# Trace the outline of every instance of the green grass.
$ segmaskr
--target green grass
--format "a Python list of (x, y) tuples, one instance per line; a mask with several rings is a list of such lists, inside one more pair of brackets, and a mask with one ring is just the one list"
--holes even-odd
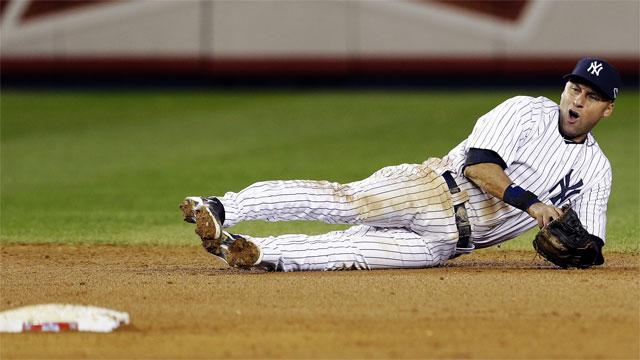
[[(517, 94), (511, 91), (395, 92), (273, 92), (269, 93), (175, 92), (3, 92), (1, 96), (1, 243), (197, 244), (197, 239), (191, 226), (182, 222), (177, 206), (185, 195), (216, 194), (239, 190), (252, 182), (268, 179), (324, 179), (345, 182), (361, 179), (383, 166), (422, 161), (431, 156), (443, 156), (469, 134), (476, 119), (506, 98)], [(602, 121), (595, 134), (613, 164), (614, 186), (609, 205), (608, 248), (620, 250), (638, 250), (639, 202), (638, 92), (628, 92), (618, 100), (614, 117)], [(249, 222), (238, 226), (234, 231), (262, 235), (293, 232), (319, 233), (340, 227), (310, 222), (276, 223)], [(531, 233), (504, 246), (510, 248), (530, 248)], [(521, 94), (544, 95), (557, 100), (560, 91), (522, 91)]]

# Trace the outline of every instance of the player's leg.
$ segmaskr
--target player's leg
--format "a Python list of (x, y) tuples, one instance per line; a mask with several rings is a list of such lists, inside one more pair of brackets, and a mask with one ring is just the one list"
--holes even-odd
[(448, 189), (444, 180), (429, 168), (421, 164), (406, 164), (398, 166), (385, 167), (364, 180), (346, 184), (324, 181), (269, 181), (256, 183), (237, 193), (229, 192), (219, 199), (225, 210), (226, 216), (223, 226), (228, 227), (247, 220), (285, 221), (292, 220), (317, 220), (332, 224), (362, 224), (380, 227), (413, 227), (413, 222), (418, 214), (422, 217), (441, 217), (442, 211), (450, 211)]
[(321, 235), (286, 235), (263, 238), (258, 238), (242, 235), (242, 239), (235, 248), (233, 244), (229, 247), (229, 254), (234, 260), (243, 256), (242, 265), (249, 266), (253, 265), (271, 270), (284, 271), (294, 271), (360, 269), (421, 268), (443, 265), (455, 252), (457, 233), (442, 234), (437, 238), (426, 238), (408, 230), (399, 228), (385, 229), (362, 225), (353, 227), (345, 231), (336, 231)]

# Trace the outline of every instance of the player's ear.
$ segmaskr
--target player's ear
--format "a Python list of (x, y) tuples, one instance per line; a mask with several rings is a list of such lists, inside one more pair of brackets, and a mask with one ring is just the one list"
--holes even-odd
[(615, 105), (616, 104), (612, 101), (610, 101), (608, 105), (605, 109), (603, 113), (603, 117), (609, 117), (612, 113), (614, 109)]

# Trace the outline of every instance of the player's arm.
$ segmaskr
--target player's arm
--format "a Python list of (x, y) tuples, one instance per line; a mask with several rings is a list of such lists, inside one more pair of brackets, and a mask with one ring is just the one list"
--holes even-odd
[(507, 175), (504, 171), (506, 165), (498, 154), (490, 150), (472, 148), (469, 151), (464, 171), (464, 175), (484, 191), (502, 200), (508, 204), (520, 209), (536, 219), (540, 228), (545, 226), (554, 219), (558, 218), (562, 214), (561, 210), (553, 206), (545, 204), (539, 201), (536, 195), (517, 186)]

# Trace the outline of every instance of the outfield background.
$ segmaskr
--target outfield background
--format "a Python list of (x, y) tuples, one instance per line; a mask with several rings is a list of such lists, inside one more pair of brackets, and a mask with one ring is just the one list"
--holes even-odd
[[(639, 216), (638, 80), (640, 45), (639, 2), (622, 0), (602, 2), (524, 0), (510, 1), (207, 1), (76, 1), (4, 0), (0, 2), (2, 92), (0, 96), (1, 136), (1, 243), (195, 244), (197, 239), (180, 219), (177, 205), (184, 196), (218, 194), (264, 179), (308, 178), (348, 182), (365, 177), (382, 166), (423, 161), (429, 156), (442, 156), (468, 135), (476, 119), (506, 98), (520, 94), (543, 95), (557, 101), (562, 87), (561, 75), (569, 71), (579, 57), (587, 55), (607, 57), (620, 68), (625, 83), (613, 117), (599, 124), (595, 134), (613, 166), (614, 182), (609, 212), (608, 249), (638, 250)], [(312, 223), (255, 224), (243, 224), (234, 231), (260, 234), (327, 231), (336, 227)], [(530, 234), (506, 247), (529, 248)]]

